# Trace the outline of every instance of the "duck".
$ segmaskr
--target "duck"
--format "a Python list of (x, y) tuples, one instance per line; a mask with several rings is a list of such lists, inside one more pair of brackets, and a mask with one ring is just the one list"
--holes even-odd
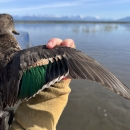
[(8, 107), (12, 107), (20, 101), (21, 102), (24, 100), (28, 100), (33, 97), (40, 92), (47, 88), (66, 77), (73, 79), (85, 79), (93, 81), (98, 83), (112, 91), (122, 96), (127, 99), (130, 99), (130, 89), (109, 71), (98, 62), (81, 51), (76, 49), (63, 46), (57, 46), (52, 49), (48, 49), (45, 45), (41, 45), (32, 47), (25, 49), (21, 49), (20, 45), (14, 35), (19, 35), (15, 28), (13, 17), (9, 14), (0, 14), (0, 129), (5, 130), (5, 126), (4, 119), (8, 116), (13, 114), (5, 109)]

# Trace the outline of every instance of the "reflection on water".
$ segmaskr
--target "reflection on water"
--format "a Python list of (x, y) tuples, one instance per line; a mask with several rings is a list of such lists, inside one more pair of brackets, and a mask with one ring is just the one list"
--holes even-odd
[[(26, 38), (28, 42), (21, 41), (19, 36), (18, 38), (23, 48), (27, 48), (27, 43), (31, 43), (33, 45), (46, 44), (49, 39), (53, 37), (58, 37), (62, 39), (70, 38), (74, 39), (75, 43), (76, 43), (77, 49), (81, 50), (101, 63), (113, 73), (130, 88), (130, 24), (56, 24), (50, 23), (52, 24), (16, 24), (16, 28), (21, 32), (28, 32), (31, 36)], [(93, 82), (81, 80), (72, 81), (71, 85), (72, 91), (70, 95), (68, 104), (65, 110), (62, 115), (58, 125), (58, 130), (73, 130), (71, 129), (80, 130), (86, 129), (91, 130), (130, 130), (129, 118), (130, 120), (130, 101), (127, 100), (111, 92), (105, 88), (98, 84)]]
[(79, 28), (80, 27), (74, 27), (73, 30), (74, 33), (81, 33), (79, 32), (86, 33), (95, 33), (107, 31), (112, 31), (118, 29), (118, 26), (116, 25), (111, 24), (107, 24), (103, 26), (101, 25), (102, 26), (98, 25), (89, 27), (91, 26), (83, 26)]
[(104, 26), (104, 30), (102, 31), (112, 31), (118, 29), (118, 26), (116, 25), (110, 25), (112, 24)]

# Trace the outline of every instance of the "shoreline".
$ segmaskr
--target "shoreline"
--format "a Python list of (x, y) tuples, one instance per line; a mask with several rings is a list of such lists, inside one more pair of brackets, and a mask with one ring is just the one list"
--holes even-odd
[(24, 20), (15, 20), (15, 23), (19, 23), (19, 24), (23, 23), (27, 24), (25, 23), (29, 24), (27, 23), (32, 24), (30, 23), (34, 24), (41, 23), (41, 24), (43, 23), (50, 24), (48, 23), (62, 24), (68, 24), (66, 23), (72, 24), (70, 23), (75, 24), (80, 24), (78, 23), (87, 24), (130, 24), (130, 21), (53, 21), (49, 20), (43, 21), (38, 21)]

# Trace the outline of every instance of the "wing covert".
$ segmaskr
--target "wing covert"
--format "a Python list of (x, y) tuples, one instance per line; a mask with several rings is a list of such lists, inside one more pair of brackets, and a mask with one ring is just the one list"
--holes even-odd
[[(62, 46), (58, 46), (52, 49), (47, 49), (46, 46), (41, 45), (41, 46), (34, 47), (22, 50), (16, 53), (13, 58), (10, 64), (10, 70), (11, 76), (8, 82), (2, 85), (4, 86), (5, 100), (6, 104), (11, 105), (16, 103), (20, 94), (20, 90), (22, 90), (22, 94), (24, 91), (29, 94), (25, 95), (24, 93), (19, 99), (23, 99), (32, 97), (40, 91), (52, 84), (62, 79), (63, 77), (68, 75), (70, 77), (74, 79), (78, 78), (91, 80), (99, 83), (118, 94), (119, 94), (128, 99), (130, 99), (130, 90), (110, 72), (104, 67), (96, 61), (82, 52), (72, 48)], [(33, 86), (33, 92), (29, 91), (28, 91), (33, 85), (30, 84), (27, 90), (23, 90), (26, 88), (22, 87), (21, 86), (21, 80), (23, 75), (29, 70), (38, 67), (42, 67), (40, 66), (44, 67), (47, 66), (46, 70), (46, 74), (44, 76), (39, 76), (39, 80), (40, 79), (43, 77), (47, 81), (43, 83), (43, 87), (39, 87), (38, 85), (35, 89)], [(41, 75), (43, 70), (39, 69), (38, 72)], [(33, 81), (34, 78), (28, 76), (26, 77), (30, 77)], [(31, 71), (31, 76), (36, 74), (33, 74)], [(5, 69), (8, 69), (8, 66), (6, 66)], [(7, 74), (3, 77), (6, 78)], [(25, 78), (27, 83), (27, 78)], [(40, 81), (38, 80), (37, 80), (38, 83)]]

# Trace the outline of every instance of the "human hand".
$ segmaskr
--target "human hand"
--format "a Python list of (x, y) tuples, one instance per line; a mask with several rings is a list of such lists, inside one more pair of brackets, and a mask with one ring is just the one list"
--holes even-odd
[(72, 39), (68, 39), (62, 40), (58, 38), (54, 38), (50, 39), (46, 45), (46, 47), (51, 49), (55, 47), (56, 46), (60, 45), (69, 47), (74, 48), (76, 47), (74, 41)]
[[(60, 45), (69, 47), (74, 48), (76, 48), (74, 41), (72, 39), (68, 39), (62, 40), (58, 38), (54, 38), (50, 39), (46, 45), (47, 48), (51, 49), (55, 47), (56, 46)], [(63, 78), (63, 80), (69, 79), (67, 78)]]

